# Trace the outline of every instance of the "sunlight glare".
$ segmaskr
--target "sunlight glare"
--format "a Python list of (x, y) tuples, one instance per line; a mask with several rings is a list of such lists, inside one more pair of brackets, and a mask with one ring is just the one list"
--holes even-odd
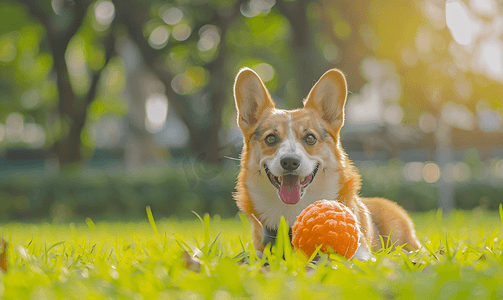
[(446, 2), (446, 21), (447, 25), (450, 30), (452, 35), (456, 42), (462, 45), (467, 45), (471, 43), (475, 38), (477, 31), (477, 23), (472, 19), (468, 13), (467, 8), (459, 2)]
[(156, 132), (160, 131), (163, 127), (165, 123), (167, 118), (168, 104), (166, 96), (161, 94), (152, 94), (147, 100), (145, 105), (146, 113), (145, 125), (147, 130), (150, 132)]
[(338, 47), (335, 45), (331, 43), (327, 44), (323, 47), (323, 55), (326, 60), (330, 62), (335, 62), (338, 58), (340, 56)]
[(275, 72), (272, 66), (266, 63), (262, 63), (257, 65), (253, 68), (262, 79), (264, 82), (268, 82), (272, 80), (274, 78)]
[(190, 35), (192, 31), (191, 27), (186, 24), (178, 24), (173, 28), (172, 33), (173, 38), (179, 41), (183, 41), (189, 38)]
[(114, 4), (110, 1), (104, 1), (95, 6), (95, 14), (96, 20), (100, 25), (104, 25), (105, 26), (110, 24), (113, 20), (115, 16), (115, 9)]
[(494, 14), (497, 10), (496, 4), (494, 0), (470, 0), (470, 5), (476, 12), (480, 14), (489, 16)]
[(31, 123), (27, 123), (24, 130), (23, 135), (23, 141), (26, 143), (31, 144), (31, 147), (35, 148), (39, 148), (43, 146), (44, 145), (46, 140), (46, 136), (45, 129), (41, 126), (39, 124)]
[(421, 115), (419, 121), (419, 127), (422, 131), (426, 133), (430, 133), (435, 131), (437, 126), (436, 118), (432, 115), (428, 113), (425, 113)]
[(385, 121), (392, 125), (396, 125), (400, 124), (403, 118), (403, 111), (402, 109), (399, 105), (395, 104), (387, 107), (386, 108), (384, 112), (384, 117)]
[(162, 17), (163, 21), (169, 25), (175, 25), (179, 23), (183, 18), (183, 12), (179, 9), (175, 7), (169, 9), (164, 13)]
[(11, 41), (7, 40), (4, 40), (0, 41), (0, 61), (3, 62), (8, 62), (12, 61), (16, 57), (17, 51), (16, 47), (15, 46)]
[(156, 27), (151, 33), (149, 37), (149, 43), (152, 47), (156, 49), (160, 49), (164, 47), (168, 42), (168, 38), (169, 40), (170, 33), (169, 29), (165, 26), (160, 26)]
[(454, 166), (454, 179), (457, 181), (463, 182), (469, 180), (472, 174), (470, 167), (465, 163), (463, 162), (457, 162)]
[(40, 96), (37, 90), (33, 89), (30, 89), (23, 94), (21, 98), (21, 106), (26, 109), (30, 110), (36, 108), (37, 106), (40, 102)]
[(429, 163), (424, 166), (424, 167), (422, 171), (422, 175), (425, 182), (430, 183), (434, 183), (438, 181), (440, 179), (441, 175), (441, 171), (437, 164), (433, 163)]
[(410, 181), (419, 182), (423, 178), (422, 173), (422, 172), (424, 168), (424, 163), (420, 162), (410, 162), (405, 165), (403, 171), (403, 176), (404, 176), (406, 180)]
[(443, 122), (452, 126), (465, 130), (474, 130), (474, 117), (472, 112), (464, 106), (455, 104), (450, 101), (442, 106), (441, 111), (441, 117)]
[(377, 86), (366, 84), (362, 89), (361, 94), (352, 94), (348, 99), (346, 106), (346, 114), (347, 112), (346, 120), (349, 124), (362, 126), (360, 125), (381, 124), (384, 109), (381, 96)]
[(2, 142), (5, 136), (6, 132), (5, 127), (4, 125), (0, 123), (0, 142)]
[(24, 131), (24, 117), (21, 113), (14, 112), (9, 115), (6, 120), (6, 126), (5, 131), (7, 139), (12, 142), (16, 142), (20, 140)]
[(497, 80), (499, 79), (503, 79), (503, 45), (499, 40), (495, 39), (485, 40), (486, 41), (481, 42), (478, 55), (478, 64), (480, 68), (482, 68), (489, 77)]
[(207, 51), (211, 49), (215, 46), (220, 42), (220, 36), (217, 27), (212, 25), (204, 25), (199, 31), (200, 39), (198, 42), (197, 47), (199, 51)]

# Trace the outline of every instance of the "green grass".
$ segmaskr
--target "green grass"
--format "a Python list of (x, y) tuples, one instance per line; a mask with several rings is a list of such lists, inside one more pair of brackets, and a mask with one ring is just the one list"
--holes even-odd
[[(165, 219), (155, 222), (151, 214), (143, 222), (135, 223), (105, 222), (73, 224), (32, 224), (10, 223), (0, 227), (0, 234), (8, 243), (8, 273), (0, 273), (0, 298), (9, 299), (239, 299), (247, 298), (262, 299), (366, 299), (395, 299), (446, 299), (453, 298), (470, 299), (503, 299), (503, 222), (498, 213), (476, 210), (468, 212), (457, 211), (447, 216), (434, 212), (412, 215), (416, 226), (418, 236), (424, 245), (423, 252), (407, 257), (399, 251), (376, 253), (376, 262), (347, 261), (337, 255), (323, 256), (317, 264), (310, 263), (286, 243), (267, 254), (271, 268), (263, 268), (263, 261), (254, 256), (249, 225), (244, 219), (224, 219), (194, 216), (194, 220), (181, 222), (175, 219)], [(191, 255), (197, 254), (202, 265), (199, 274), (187, 268), (182, 258), (183, 248)], [(243, 258), (247, 263), (240, 263)]]

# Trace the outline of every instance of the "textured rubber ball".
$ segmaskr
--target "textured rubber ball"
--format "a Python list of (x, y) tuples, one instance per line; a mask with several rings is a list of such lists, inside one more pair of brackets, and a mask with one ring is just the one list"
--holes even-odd
[(311, 256), (319, 245), (322, 245), (320, 251), (325, 253), (335, 252), (349, 260), (355, 253), (359, 245), (360, 230), (356, 221), (354, 214), (344, 205), (336, 201), (324, 200), (319, 200), (307, 207), (297, 218), (292, 229), (292, 243), (294, 247), (302, 251), (307, 257)]

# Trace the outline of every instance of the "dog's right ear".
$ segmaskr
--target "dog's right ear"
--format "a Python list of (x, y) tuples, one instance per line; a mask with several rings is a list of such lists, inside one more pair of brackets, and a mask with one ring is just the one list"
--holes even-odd
[(254, 127), (261, 116), (268, 109), (273, 109), (275, 106), (265, 86), (259, 76), (252, 70), (248, 68), (243, 68), (238, 73), (235, 80), (234, 89), (234, 96), (238, 113), (238, 126), (244, 131), (249, 130)]

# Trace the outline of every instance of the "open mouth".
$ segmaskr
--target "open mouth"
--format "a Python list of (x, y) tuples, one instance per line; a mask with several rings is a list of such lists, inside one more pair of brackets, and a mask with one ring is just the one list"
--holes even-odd
[(279, 177), (273, 175), (264, 163), (264, 168), (266, 172), (267, 176), (272, 184), (278, 189), (279, 195), (282, 201), (286, 204), (295, 204), (301, 200), (299, 199), (303, 196), (305, 188), (313, 181), (319, 168), (319, 164), (317, 164), (312, 173), (306, 177), (302, 177), (297, 175), (291, 174), (286, 174)]

